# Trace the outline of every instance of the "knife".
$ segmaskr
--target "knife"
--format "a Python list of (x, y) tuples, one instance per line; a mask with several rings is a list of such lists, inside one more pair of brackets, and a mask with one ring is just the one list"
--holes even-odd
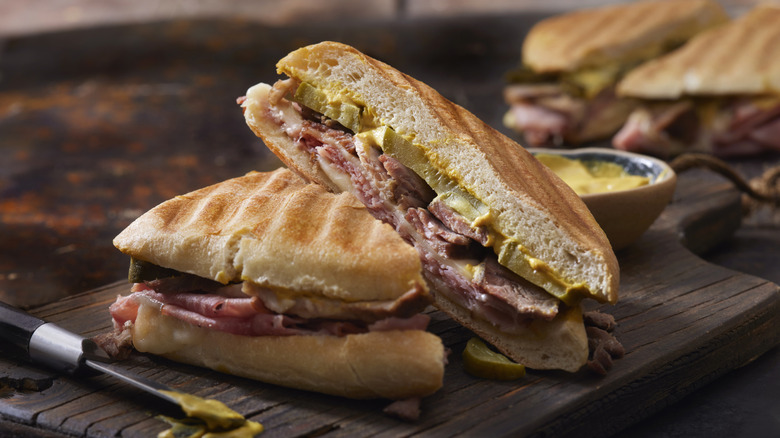
[(181, 407), (180, 401), (168, 393), (182, 393), (160, 383), (135, 374), (113, 364), (107, 354), (92, 340), (68, 331), (50, 322), (45, 321), (0, 301), (0, 339), (6, 344), (10, 344), (23, 350), (32, 362), (40, 364), (56, 371), (71, 374), (90, 369), (112, 376), (133, 386)]

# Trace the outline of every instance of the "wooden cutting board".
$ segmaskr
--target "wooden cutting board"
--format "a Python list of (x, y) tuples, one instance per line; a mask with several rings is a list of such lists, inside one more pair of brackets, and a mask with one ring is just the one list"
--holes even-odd
[[(583, 370), (576, 374), (530, 371), (525, 378), (510, 383), (476, 379), (464, 372), (460, 355), (471, 333), (433, 309), (431, 330), (440, 335), (451, 352), (443, 389), (423, 402), (421, 419), (406, 423), (382, 414), (383, 401), (357, 401), (277, 387), (136, 353), (126, 364), (129, 369), (182, 390), (218, 400), (265, 426), (264, 436), (345, 436), (454, 435), (505, 436), (510, 435), (599, 436), (619, 431), (724, 374), (748, 362), (780, 343), (780, 290), (775, 283), (706, 263), (685, 247), (700, 251), (730, 236), (740, 223), (739, 195), (725, 183), (717, 184), (681, 176), (675, 200), (638, 243), (617, 254), (621, 265), (621, 295), (618, 305), (601, 309), (615, 316), (619, 324), (616, 333), (628, 352), (604, 378)], [(154, 417), (160, 413), (171, 414), (170, 408), (153, 397), (103, 376), (77, 378), (52, 376), (45, 371), (6, 357), (0, 359), (0, 377), (18, 384), (26, 377), (30, 383), (48, 388), (38, 391), (7, 391), (0, 401), (0, 414), (34, 436), (49, 431), (55, 435), (151, 437), (167, 426)], [(89, 337), (110, 329), (108, 306), (118, 294), (128, 293), (128, 285), (122, 281), (32, 310), (33, 314)]]

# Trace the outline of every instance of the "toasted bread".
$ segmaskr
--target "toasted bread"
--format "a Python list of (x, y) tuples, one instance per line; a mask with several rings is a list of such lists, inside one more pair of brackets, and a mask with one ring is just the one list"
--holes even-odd
[(374, 219), (354, 196), (345, 193), (336, 195), (317, 185), (307, 183), (286, 168), (267, 173), (250, 173), (164, 202), (140, 217), (115, 238), (114, 245), (126, 254), (154, 264), (218, 281), (224, 284), (248, 280), (254, 284), (278, 290), (297, 292), (344, 301), (369, 301), (394, 300), (413, 288), (427, 293), (417, 252), (389, 226)]
[(445, 352), (440, 339), (431, 333), (419, 330), (370, 332), (339, 337), (316, 335), (284, 336), (243, 336), (199, 327), (160, 313), (159, 305), (146, 301), (140, 304), (137, 318), (131, 329), (134, 347), (140, 351), (163, 356), (176, 361), (209, 368), (235, 375), (284, 386), (359, 399), (376, 398), (401, 399), (431, 395), (441, 387), (444, 374)]
[(648, 59), (661, 53), (669, 47), (683, 42), (703, 30), (728, 20), (728, 16), (720, 5), (714, 0), (649, 0), (602, 7), (578, 11), (545, 19), (533, 27), (524, 41), (522, 51), (524, 64), (538, 72), (567, 72), (614, 63), (623, 64)]
[[(605, 235), (579, 197), (563, 182), (522, 147), (486, 124), (465, 109), (447, 100), (430, 87), (346, 45), (329, 41), (295, 50), (277, 64), (278, 70), (297, 80), (313, 84), (336, 100), (352, 101), (364, 107), (377, 123), (388, 126), (415, 145), (438, 174), (458, 183), (461, 188), (490, 207), (490, 224), (509, 241), (517, 243), (523, 253), (523, 261), (509, 268), (557, 296), (564, 295), (572, 288), (587, 289), (587, 295), (601, 301), (614, 302), (617, 298), (619, 271), (617, 261)], [(325, 185), (335, 191), (339, 190), (304, 150), (300, 149), (262, 114), (267, 110), (269, 86), (261, 84), (249, 90), (243, 105), (247, 123), (286, 164), (307, 178)]]
[[(431, 303), (418, 254), (391, 227), (375, 219), (351, 193), (331, 194), (319, 185), (309, 184), (286, 168), (267, 173), (252, 172), (166, 201), (141, 216), (113, 240), (118, 249), (140, 260), (227, 284), (242, 282), (241, 290), (252, 297), (238, 296), (233, 286), (202, 294), (183, 289), (185, 300), (165, 305), (152, 289), (119, 298), (112, 307), (116, 328), (130, 333), (134, 349), (178, 361), (283, 386), (354, 398), (378, 398), (401, 399), (426, 396), (442, 387), (446, 353), (440, 338), (422, 329), (428, 319), (414, 315)], [(201, 305), (216, 296), (217, 300), (239, 299), (251, 306), (239, 316), (223, 310), (221, 305)], [(179, 290), (161, 294), (176, 299)], [(154, 281), (138, 287), (155, 289)], [(288, 330), (285, 322), (302, 325)], [(280, 305), (291, 313), (274, 310)]]
[(680, 49), (665, 56), (649, 62), (632, 71), (618, 84), (618, 93), (625, 96), (650, 99), (676, 99), (686, 95), (695, 96), (758, 95), (763, 94), (780, 95), (780, 6), (765, 4), (757, 7), (742, 17), (728, 24), (700, 34)]

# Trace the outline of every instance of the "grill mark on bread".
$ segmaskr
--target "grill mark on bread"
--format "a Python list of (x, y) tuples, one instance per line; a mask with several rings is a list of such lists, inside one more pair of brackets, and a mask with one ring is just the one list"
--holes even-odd
[[(714, 80), (718, 80), (718, 77), (725, 72), (737, 72), (742, 69), (742, 65), (756, 64), (753, 58), (755, 54), (753, 49), (758, 41), (754, 40), (752, 33), (748, 29), (740, 28), (738, 32), (733, 32), (729, 34), (731, 38), (726, 38), (726, 40), (721, 42), (721, 50), (717, 50), (709, 49), (713, 54), (709, 61), (714, 65), (720, 66), (720, 71), (705, 71), (699, 70), (701, 76), (709, 75)], [(735, 50), (722, 50), (723, 47), (737, 49)]]
[(532, 28), (523, 45), (523, 58), (525, 63), (540, 72), (573, 71), (583, 67), (598, 65), (606, 59), (615, 62), (636, 58), (638, 54), (637, 50), (652, 44), (684, 39), (714, 24), (728, 19), (726, 13), (717, 2), (705, 0), (685, 1), (656, 1), (614, 5), (578, 11), (544, 20)]
[[(757, 47), (755, 56), (753, 61), (757, 63), (756, 67), (757, 71), (762, 72), (768, 80), (773, 72), (771, 67), (775, 67), (775, 74), (780, 74), (780, 61), (778, 61), (778, 47), (780, 47), (780, 30), (772, 33), (768, 32), (761, 34), (756, 42)], [(764, 27), (773, 28), (770, 26), (780, 27), (780, 21), (768, 14), (767, 14), (755, 25), (758, 27)]]
[(640, 28), (644, 23), (653, 23), (654, 27), (662, 23), (668, 22), (669, 15), (666, 11), (658, 9), (652, 5), (647, 4), (633, 9), (626, 8), (626, 13), (622, 15), (615, 14), (611, 17), (602, 21), (601, 32), (609, 31), (615, 34), (621, 34), (625, 35), (630, 34), (632, 30)]
[[(564, 34), (558, 51), (563, 52), (576, 52), (588, 53), (593, 51), (592, 47), (597, 45), (599, 40), (605, 37), (604, 32), (611, 31), (611, 26), (614, 22), (610, 16), (599, 17), (602, 19), (592, 19), (584, 21), (583, 25), (573, 27), (572, 31)], [(588, 40), (589, 42), (584, 48), (582, 45), (582, 40)], [(585, 11), (582, 16), (588, 15)]]
[[(270, 275), (278, 281), (277, 286), (293, 290), (306, 286), (311, 292), (336, 295), (348, 290), (352, 300), (394, 299), (393, 293), (404, 293), (413, 283), (424, 284), (421, 265), (414, 249), (389, 227), (385, 228), (367, 212), (357, 199), (329, 193), (321, 186), (307, 183), (285, 168), (266, 174), (252, 174), (221, 183), (219, 188), (210, 187), (170, 200), (151, 210), (133, 223), (114, 240), (115, 246), (122, 251), (152, 263), (225, 283), (247, 279), (260, 281)], [(345, 223), (329, 234), (321, 232), (326, 211), (339, 205), (344, 207), (333, 212), (331, 217)], [(301, 270), (310, 272), (323, 283), (316, 285), (299, 283), (314, 281), (300, 276)], [(298, 215), (283, 210), (285, 203), (299, 203)], [(253, 257), (249, 266), (244, 255), (254, 251), (262, 255)], [(213, 215), (200, 215), (198, 209), (208, 208)], [(352, 245), (358, 244), (375, 246), (367, 250)], [(296, 221), (307, 225), (300, 229), (293, 226)], [(256, 189), (270, 175), (271, 180), (262, 185), (262, 190)], [(354, 239), (358, 242), (344, 243), (339, 239)], [(150, 243), (149, 230), (153, 230), (154, 242)], [(247, 198), (244, 202), (236, 202), (241, 197)]]
[(780, 45), (780, 7), (766, 4), (758, 6), (745, 15), (734, 21), (698, 35), (677, 51), (639, 67), (628, 74), (619, 85), (619, 93), (625, 96), (655, 99), (675, 99), (685, 95), (766, 94), (780, 94), (780, 82), (772, 83), (773, 78), (780, 76), (780, 56), (774, 55)]

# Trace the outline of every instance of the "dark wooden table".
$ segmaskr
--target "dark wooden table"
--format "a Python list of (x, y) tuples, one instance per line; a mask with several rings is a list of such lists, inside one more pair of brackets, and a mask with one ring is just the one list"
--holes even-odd
[[(525, 14), (515, 16), (272, 28), (239, 21), (179, 21), (81, 30), (8, 39), (0, 42), (0, 299), (27, 309), (115, 282), (126, 275), (127, 259), (111, 246), (111, 239), (138, 215), (167, 198), (253, 170), (270, 170), (280, 165), (246, 127), (235, 99), (254, 83), (275, 81), (275, 61), (291, 50), (305, 44), (329, 39), (347, 42), (425, 82), (501, 130), (503, 73), (517, 63), (523, 34), (541, 16)], [(778, 419), (770, 414), (780, 411), (778, 349), (732, 373), (628, 431), (625, 436), (648, 436), (683, 431), (690, 436), (712, 436), (708, 431), (779, 432)], [(780, 236), (777, 225), (746, 222), (730, 240), (704, 254), (708, 260), (779, 283), (780, 279)], [(780, 162), (778, 155), (732, 162), (745, 175), (754, 175), (768, 165)]]

